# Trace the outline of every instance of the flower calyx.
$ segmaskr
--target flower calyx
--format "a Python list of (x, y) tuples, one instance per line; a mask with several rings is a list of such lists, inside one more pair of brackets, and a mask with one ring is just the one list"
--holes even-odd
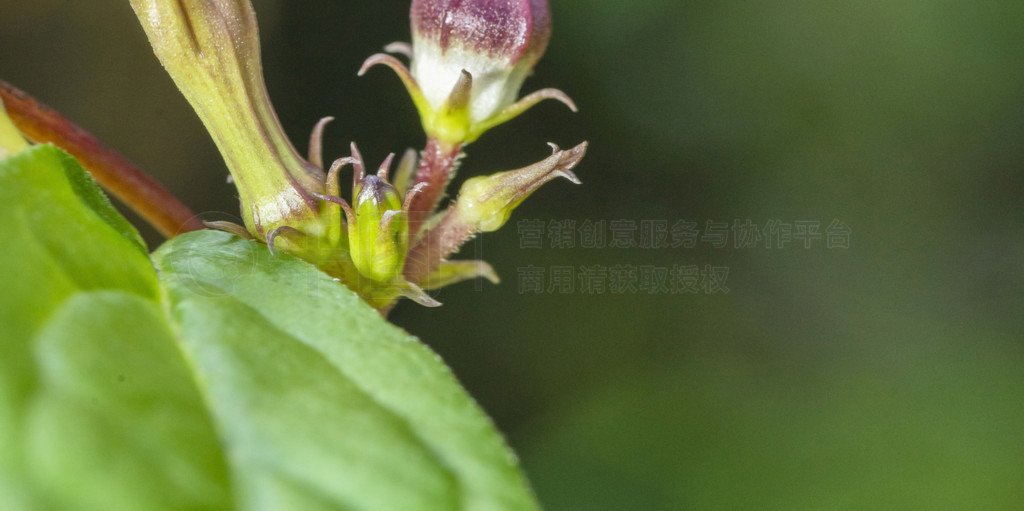
[[(421, 188), (415, 188), (401, 193), (388, 181), (388, 171), (395, 154), (389, 155), (381, 165), (376, 174), (367, 174), (357, 149), (353, 143), (353, 157), (337, 160), (328, 174), (327, 188), (333, 190), (335, 195), (319, 195), (321, 199), (341, 208), (347, 228), (349, 254), (356, 269), (364, 277), (375, 281), (386, 282), (401, 274), (409, 246), (408, 204)], [(352, 193), (353, 205), (349, 204), (337, 194), (337, 179), (340, 168), (349, 162), (354, 166), (354, 173)]]
[[(406, 156), (400, 164), (397, 179), (401, 180), (398, 188), (389, 182), (389, 170), (395, 154), (388, 155), (375, 174), (368, 174), (361, 155), (353, 142), (351, 146), (351, 156), (335, 160), (327, 173), (323, 187), (326, 193), (313, 195), (320, 201), (318, 222), (314, 228), (303, 230), (285, 226), (272, 232), (267, 241), (272, 251), (277, 246), (315, 264), (347, 285), (373, 306), (380, 308), (402, 295), (426, 306), (436, 306), (441, 304), (428, 296), (417, 286), (405, 280), (403, 270), (409, 249), (409, 203), (423, 187), (417, 186), (406, 189), (411, 161)], [(351, 203), (340, 195), (340, 172), (347, 164), (353, 167)], [(323, 127), (319, 125), (313, 137)]]

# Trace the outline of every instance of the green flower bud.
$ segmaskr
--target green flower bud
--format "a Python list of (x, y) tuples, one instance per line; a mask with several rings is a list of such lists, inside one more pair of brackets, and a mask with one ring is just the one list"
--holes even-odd
[(581, 183), (571, 169), (575, 167), (585, 154), (587, 143), (585, 142), (564, 152), (552, 143), (553, 154), (547, 158), (528, 167), (487, 176), (476, 177), (468, 180), (462, 186), (455, 206), (457, 218), (471, 230), (477, 232), (488, 232), (497, 230), (507, 221), (513, 211), (522, 201), (543, 184), (557, 177), (563, 177), (577, 184)]
[(354, 218), (350, 218), (348, 229), (350, 253), (353, 263), (362, 275), (375, 281), (389, 281), (402, 272), (409, 246), (409, 232), (408, 215), (403, 210), (401, 198), (395, 188), (377, 176), (372, 174), (364, 177), (361, 183), (357, 188), (353, 208)]
[(265, 239), (269, 232), (282, 225), (296, 226), (316, 222), (318, 201), (311, 194), (323, 192), (324, 172), (300, 158), (284, 133), (270, 103), (263, 79), (256, 18), (249, 0), (130, 0), (157, 56), (211, 134), (225, 160), (240, 194), (242, 214), (247, 230), (258, 238)]

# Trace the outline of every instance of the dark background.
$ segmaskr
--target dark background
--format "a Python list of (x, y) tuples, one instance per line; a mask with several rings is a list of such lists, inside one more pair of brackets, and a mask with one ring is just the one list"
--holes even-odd
[[(1012, 509), (1024, 499), (1024, 322), (1022, 318), (1024, 187), (1024, 3), (1013, 0), (802, 2), (551, 0), (555, 27), (549, 50), (523, 91), (558, 86), (577, 100), (580, 114), (547, 102), (470, 145), (459, 179), (519, 167), (545, 157), (548, 140), (567, 147), (588, 139), (592, 148), (578, 169), (583, 186), (552, 181), (522, 205), (507, 226), (463, 251), (489, 260), (505, 280), (500, 285), (465, 283), (439, 292), (440, 310), (402, 303), (390, 317), (438, 351), (506, 434), (548, 509)], [(0, 75), (73, 119), (155, 176), (198, 212), (238, 212), (237, 202), (213, 143), (152, 54), (127, 1), (0, 0)], [(266, 81), (285, 129), (303, 151), (311, 125), (327, 114), (339, 118), (327, 131), (325, 156), (340, 157), (354, 139), (370, 162), (424, 142), (415, 113), (397, 78), (382, 68), (356, 78), (361, 61), (390, 41), (408, 39), (407, 1), (254, 1), (261, 23)], [(699, 239), (693, 248), (556, 248), (524, 249), (519, 221), (530, 220), (694, 222), (703, 233), (707, 222), (819, 222), (822, 234), (834, 219), (850, 227), (848, 248), (828, 248), (825, 240), (748, 248), (717, 248)], [(522, 293), (519, 277), (529, 265), (540, 268), (728, 267), (727, 293), (581, 293)]]

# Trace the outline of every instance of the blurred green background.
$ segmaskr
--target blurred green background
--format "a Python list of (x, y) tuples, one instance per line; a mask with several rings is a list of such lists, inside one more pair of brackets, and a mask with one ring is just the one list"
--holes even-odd
[[(505, 280), (501, 285), (465, 283), (439, 292), (440, 310), (401, 303), (391, 318), (437, 350), (509, 438), (547, 509), (1019, 509), (1024, 501), (1024, 199), (1024, 3), (1013, 0), (802, 2), (551, 0), (555, 27), (550, 49), (523, 91), (558, 86), (578, 101), (580, 114), (548, 102), (472, 144), (454, 188), (466, 177), (519, 167), (545, 157), (549, 140), (565, 147), (589, 139), (590, 151), (578, 170), (582, 187), (556, 180), (530, 198), (502, 231), (485, 235), (462, 252), (489, 260)], [(4, 0), (0, 9), (0, 75), (72, 118), (154, 175), (199, 212), (231, 218), (238, 207), (223, 164), (199, 122), (154, 58), (126, 1)], [(407, 1), (258, 0), (268, 87), (286, 130), (303, 150), (308, 131), (321, 115), (339, 118), (328, 128), (325, 155), (342, 157), (353, 139), (371, 162), (424, 141), (414, 111), (397, 78), (381, 68), (357, 79), (361, 61), (390, 41), (408, 39)], [(698, 238), (693, 248), (581, 248), (553, 248), (545, 230), (541, 249), (523, 247), (534, 219), (603, 222), (657, 222), (729, 223), (750, 219), (753, 224), (819, 222), (821, 235), (834, 219), (849, 227), (848, 248), (828, 248), (826, 239), (736, 249), (731, 229), (724, 249)], [(584, 294), (577, 279), (571, 293), (525, 293), (519, 278), (540, 267), (549, 285), (552, 268), (606, 268), (728, 268), (727, 292)]]

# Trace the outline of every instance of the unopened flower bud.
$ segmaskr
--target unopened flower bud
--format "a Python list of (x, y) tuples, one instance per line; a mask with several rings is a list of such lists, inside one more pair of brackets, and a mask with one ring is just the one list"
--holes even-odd
[(371, 174), (364, 177), (361, 184), (357, 189), (352, 210), (355, 218), (349, 221), (349, 238), (350, 254), (353, 262), (360, 274), (377, 281), (388, 281), (401, 273), (408, 252), (409, 236), (408, 215), (404, 212), (400, 196), (392, 186), (377, 176)]
[(551, 34), (551, 18), (547, 0), (470, 0), (466, 1), (438, 0), (413, 0), (411, 10), (411, 21), (413, 41), (412, 75), (416, 78), (427, 100), (437, 108), (447, 100), (463, 69), (473, 78), (470, 114), (471, 122), (480, 122), (491, 117), (516, 100), (523, 81), (545, 51)]
[(374, 64), (385, 64), (398, 72), (414, 100), (426, 132), (450, 145), (472, 142), (488, 129), (511, 119), (543, 99), (559, 99), (575, 111), (575, 106), (565, 94), (555, 89), (544, 89), (516, 101), (523, 82), (546, 49), (551, 33), (550, 11), (547, 0), (413, 0), (410, 13), (413, 41), (411, 49), (411, 72), (391, 56), (376, 55), (367, 60), (361, 73)]
[(472, 178), (466, 181), (461, 188), (455, 207), (459, 220), (477, 232), (488, 232), (497, 230), (507, 221), (513, 211), (522, 201), (543, 184), (557, 177), (563, 177), (577, 184), (581, 183), (571, 169), (575, 167), (585, 154), (587, 143), (585, 142), (565, 152), (553, 145), (553, 154), (544, 160), (524, 168), (491, 175)]

